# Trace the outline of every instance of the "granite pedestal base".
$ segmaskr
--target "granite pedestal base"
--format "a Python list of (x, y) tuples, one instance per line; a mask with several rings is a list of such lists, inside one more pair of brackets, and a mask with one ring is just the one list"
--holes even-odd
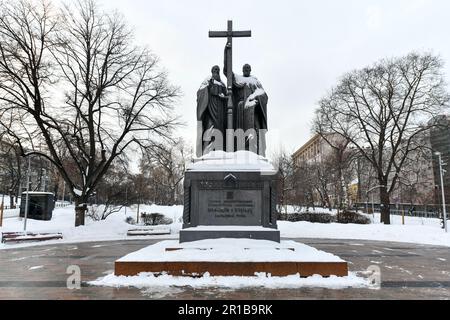
[(180, 230), (180, 243), (208, 239), (233, 238), (243, 238), (259, 240), (268, 240), (278, 242), (280, 242), (280, 231), (268, 228), (250, 229), (243, 229), (238, 227), (228, 230), (222, 230), (215, 228), (199, 227), (187, 228), (189, 229)]

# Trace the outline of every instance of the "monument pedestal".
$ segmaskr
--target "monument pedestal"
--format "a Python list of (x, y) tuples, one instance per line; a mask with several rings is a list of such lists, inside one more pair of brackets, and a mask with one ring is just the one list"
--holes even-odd
[(276, 195), (277, 173), (265, 158), (247, 151), (240, 151), (233, 153), (227, 153), (215, 151), (201, 158), (188, 168), (185, 175), (184, 190), (183, 230), (180, 231), (180, 242), (196, 241), (206, 239), (229, 238), (243, 238), (275, 241), (280, 243), (280, 234), (277, 229), (276, 216)]

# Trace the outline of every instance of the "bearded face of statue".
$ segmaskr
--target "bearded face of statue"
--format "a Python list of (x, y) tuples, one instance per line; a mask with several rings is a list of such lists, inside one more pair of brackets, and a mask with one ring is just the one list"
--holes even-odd
[(214, 80), (219, 81), (220, 81), (220, 68), (218, 66), (214, 66), (211, 71), (212, 72), (212, 76)]
[(243, 67), (243, 76), (246, 77), (250, 77), (251, 70), (251, 66), (249, 64), (245, 64)]

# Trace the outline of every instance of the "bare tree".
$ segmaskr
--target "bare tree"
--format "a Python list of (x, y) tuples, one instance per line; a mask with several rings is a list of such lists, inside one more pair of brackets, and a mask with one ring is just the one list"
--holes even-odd
[(18, 197), (20, 193), (20, 185), (22, 177), (22, 158), (18, 149), (18, 147), (3, 139), (0, 134), (0, 171), (4, 174), (1, 180), (2, 186), (0, 192), (8, 193), (10, 200), (9, 205), (11, 208), (15, 206), (15, 201)]
[(280, 213), (284, 207), (285, 213), (288, 213), (288, 205), (292, 204), (295, 180), (294, 179), (294, 162), (291, 156), (286, 152), (284, 148), (280, 148), (280, 150), (272, 156), (274, 166), (277, 170), (278, 174), (278, 196), (277, 203), (280, 208), (279, 211)]
[(133, 182), (134, 175), (130, 174), (129, 165), (126, 161), (120, 159), (114, 162), (97, 186), (95, 193), (95, 204), (90, 207), (88, 211), (88, 216), (96, 221), (105, 220), (111, 215), (120, 211), (125, 206), (135, 203), (138, 194), (136, 186)]
[(152, 195), (146, 194), (150, 201), (158, 198), (158, 203), (169, 205), (180, 204), (182, 200), (182, 182), (184, 178), (184, 174), (186, 167), (186, 162), (190, 160), (189, 157), (192, 153), (188, 149), (183, 139), (178, 138), (173, 145), (155, 144), (144, 153), (140, 166), (143, 173), (143, 178), (149, 184), (154, 185), (154, 188), (148, 188), (147, 192), (155, 193)]
[(328, 192), (324, 194), (321, 189), (317, 183), (317, 177), (315, 167), (314, 165), (305, 161), (301, 161), (303, 162), (295, 163), (293, 173), (293, 204), (299, 207), (305, 206), (308, 212), (309, 207), (315, 208), (315, 201), (314, 196), (316, 192), (319, 196), (322, 206), (327, 206), (327, 203), (325, 199), (328, 195)]
[[(23, 155), (37, 155), (50, 160), (66, 183), (67, 189), (74, 197), (76, 214), (75, 225), (83, 225), (88, 199), (116, 158), (123, 156), (134, 146), (145, 148), (165, 138), (169, 139), (171, 131), (177, 123), (171, 111), (174, 100), (179, 94), (179, 89), (169, 84), (166, 73), (158, 67), (158, 58), (146, 49), (133, 45), (133, 35), (120, 15), (102, 12), (92, 0), (81, 1), (73, 6), (65, 6), (56, 17), (48, 4), (22, 0), (17, 3), (5, 4), (0, 15), (0, 101), (3, 105), (0, 115), (0, 123), (17, 142)], [(39, 151), (32, 143), (37, 139), (44, 140), (46, 150)], [(66, 152), (63, 158), (59, 155), (61, 146)], [(64, 92), (64, 98), (56, 99), (59, 92)]]
[(398, 181), (399, 176), (410, 153), (423, 147), (417, 136), (423, 132), (429, 130), (433, 124), (427, 120), (440, 113), (449, 101), (449, 96), (446, 90), (442, 73), (443, 63), (439, 58), (430, 54), (419, 54), (413, 53), (404, 57), (379, 61), (372, 66), (346, 74), (332, 91), (320, 101), (315, 124), (317, 132), (337, 134), (358, 150), (363, 157), (372, 165), (375, 170), (380, 191), (381, 211), (381, 221), (386, 224), (390, 224), (390, 196)]

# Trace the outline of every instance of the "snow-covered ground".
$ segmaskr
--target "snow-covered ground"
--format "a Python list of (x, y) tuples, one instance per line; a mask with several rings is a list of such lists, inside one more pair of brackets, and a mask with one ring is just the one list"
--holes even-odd
[(308, 238), (341, 239), (376, 240), (383, 241), (401, 242), (433, 245), (450, 246), (450, 234), (443, 231), (439, 225), (434, 225), (433, 221), (425, 221), (423, 226), (419, 221), (414, 221), (414, 224), (400, 225), (402, 224), (386, 225), (377, 223), (368, 225), (340, 224), (335, 223), (329, 224), (318, 224), (306, 222), (298, 222), (292, 223), (290, 222), (280, 221), (278, 222), (282, 237), (297, 238), (295, 237)]
[[(3, 200), (4, 206), (5, 209), (3, 214), (4, 218), (7, 218), (17, 216), (19, 215), (19, 209), (9, 209), (10, 204), (10, 198), (8, 195), (4, 195), (0, 194), (0, 205), (2, 200)], [(8, 209), (6, 209), (7, 207)]]
[[(401, 225), (401, 216), (391, 216), (393, 224), (388, 226), (376, 222), (380, 221), (379, 214), (375, 214), (374, 223), (369, 225), (339, 224), (318, 224), (306, 222), (293, 222), (279, 221), (278, 224), (282, 237), (291, 238), (315, 238), (393, 241), (434, 245), (450, 246), (450, 234), (441, 229), (439, 219), (432, 219), (412, 217), (405, 217), (405, 225)], [(141, 237), (130, 237), (126, 235), (127, 231), (136, 227), (125, 222), (127, 215), (136, 219), (136, 206), (122, 210), (112, 215), (105, 220), (96, 222), (87, 218), (85, 226), (74, 228), (74, 221), (75, 217), (73, 206), (54, 209), (52, 221), (40, 221), (28, 219), (27, 230), (31, 232), (59, 232), (63, 233), (64, 240), (57, 240), (40, 243), (8, 244), (0, 244), (0, 249), (53, 243), (70, 242), (104, 241), (113, 240), (136, 239)], [(182, 226), (181, 219), (183, 211), (183, 206), (150, 206), (140, 205), (140, 212), (155, 213), (161, 213), (175, 221), (170, 227), (172, 235), (151, 236), (155, 238), (166, 239), (178, 239), (178, 233)], [(15, 232), (23, 230), (23, 219), (16, 217), (4, 219), (0, 232)]]
[[(52, 221), (43, 221), (27, 219), (27, 232), (47, 232), (52, 233), (61, 232), (63, 235), (63, 240), (54, 240), (38, 243), (8, 244), (0, 244), (0, 249), (15, 247), (20, 247), (54, 243), (63, 243), (98, 241), (121, 240), (128, 239), (138, 239), (143, 237), (135, 236), (131, 237), (127, 236), (127, 230), (136, 228), (136, 225), (131, 225), (125, 222), (128, 216), (136, 219), (136, 207), (126, 208), (122, 208), (120, 212), (113, 214), (103, 221), (94, 221), (86, 217), (86, 226), (74, 227), (75, 219), (74, 206), (70, 206), (63, 208), (56, 208), (53, 212)], [(156, 236), (152, 236), (156, 238), (177, 238), (182, 225), (179, 219), (182, 215), (183, 207), (179, 206), (170, 207), (166, 206), (158, 206), (154, 205), (150, 206), (140, 205), (140, 212), (155, 213), (161, 213), (175, 221), (170, 227), (172, 235)], [(3, 220), (3, 227), (0, 227), (0, 232), (18, 232), (23, 231), (24, 225), (24, 218), (14, 217), (12, 218), (7, 218)]]

